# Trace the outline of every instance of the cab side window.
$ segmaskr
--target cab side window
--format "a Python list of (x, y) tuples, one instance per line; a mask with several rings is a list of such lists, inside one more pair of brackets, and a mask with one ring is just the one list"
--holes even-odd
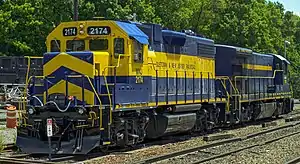
[(143, 44), (142, 44), (135, 40), (133, 40), (133, 49), (134, 61), (137, 62), (143, 62)]
[(122, 38), (115, 38), (114, 41), (114, 52), (115, 56), (122, 54), (126, 53), (124, 51), (124, 39)]
[(51, 40), (51, 50), (49, 51), (54, 52), (60, 52), (60, 40)]

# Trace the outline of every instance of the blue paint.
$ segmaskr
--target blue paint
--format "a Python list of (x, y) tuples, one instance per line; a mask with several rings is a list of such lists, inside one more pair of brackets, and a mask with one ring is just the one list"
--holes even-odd
[(148, 39), (149, 39), (147, 35), (143, 34), (145, 33), (143, 32), (134, 24), (124, 22), (116, 21), (117, 25), (121, 28), (127, 33), (129, 37), (133, 37), (134, 38), (139, 42), (142, 44), (146, 44), (147, 45), (149, 44)]
[[(93, 64), (93, 53), (90, 51), (86, 51), (82, 52), (67, 52), (65, 53), (71, 56), (79, 59), (89, 63), (92, 64)], [(43, 57), (43, 64), (45, 65), (47, 63), (56, 56), (60, 54), (60, 52), (47, 52), (49, 53), (45, 53)], [(66, 60), (65, 62), (67, 62)]]
[[(48, 78), (49, 83), (48, 87), (50, 88), (58, 83), (59, 81), (64, 80), (67, 75), (81, 75), (81, 74), (75, 71), (70, 69), (63, 66), (56, 70), (47, 77), (56, 77), (54, 78)], [(93, 91), (91, 86), (87, 78), (84, 78), (84, 80), (80, 77), (69, 77), (68, 80), (71, 83), (80, 87), (82, 86), (82, 82), (84, 81), (85, 85), (85, 89), (90, 90), (88, 91)], [(93, 78), (90, 78), (91, 81), (93, 81)]]

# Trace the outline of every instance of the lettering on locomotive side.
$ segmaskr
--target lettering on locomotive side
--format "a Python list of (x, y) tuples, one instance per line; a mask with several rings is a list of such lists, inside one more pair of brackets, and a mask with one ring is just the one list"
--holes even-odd
[(186, 64), (174, 63), (158, 62), (156, 64), (157, 67), (167, 68), (180, 69), (196, 69), (196, 66), (193, 64)]
[(163, 62), (157, 62), (156, 65), (158, 67), (167, 67), (167, 63)]

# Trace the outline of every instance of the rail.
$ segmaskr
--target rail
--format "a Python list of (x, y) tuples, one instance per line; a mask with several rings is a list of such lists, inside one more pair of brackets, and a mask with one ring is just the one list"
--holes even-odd
[(295, 164), (300, 163), (300, 156), (297, 157), (285, 163), (286, 164)]
[[(277, 131), (295, 127), (300, 125), (300, 122), (297, 122), (285, 125), (284, 125), (270, 129), (265, 130), (263, 131), (250, 134), (244, 137), (236, 137), (234, 138), (217, 141), (203, 145), (198, 146), (177, 151), (149, 158), (140, 161), (134, 162), (137, 164), (151, 163), (155, 163), (160, 162), (164, 160), (175, 158), (179, 156), (186, 155), (195, 152), (199, 152), (202, 150), (215, 147), (220, 146), (226, 145), (230, 143), (242, 142), (251, 139), (255, 138), (259, 136), (262, 136), (266, 134), (270, 134)], [(245, 147), (232, 151), (223, 153), (219, 155), (217, 155), (196, 161), (195, 163), (201, 163), (207, 161), (208, 161), (232, 154), (232, 153), (241, 151), (251, 147), (254, 146), (260, 145), (262, 143), (256, 143), (253, 145), (248, 146), (250, 147)], [(300, 133), (300, 131), (292, 133), (282, 136), (263, 142), (263, 144), (274, 142), (281, 139), (295, 135)]]

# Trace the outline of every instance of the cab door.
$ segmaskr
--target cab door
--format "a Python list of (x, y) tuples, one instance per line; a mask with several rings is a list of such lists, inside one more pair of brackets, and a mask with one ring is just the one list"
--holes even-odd
[[(129, 58), (130, 56), (128, 54), (128, 44), (126, 39), (119, 37), (117, 37), (113, 39), (113, 51), (111, 59), (111, 66), (113, 66), (117, 67), (115, 69), (112, 67), (110, 69), (110, 75), (111, 75), (113, 79), (115, 74), (118, 77), (123, 77), (128, 76), (129, 70)], [(116, 78), (116, 83), (126, 83), (129, 81), (125, 79), (127, 78)], [(114, 79), (111, 80), (114, 81)]]
[(148, 61), (147, 57), (148, 51), (148, 45), (143, 44), (136, 40), (136, 39), (132, 38), (131, 41), (132, 41), (131, 48), (132, 59), (131, 60), (131, 71), (130, 79), (132, 79), (130, 83), (135, 89), (135, 101), (144, 104), (149, 102), (151, 89), (151, 78), (153, 78), (149, 76)]
[(137, 40), (133, 39), (132, 40), (132, 48), (131, 52), (132, 56), (132, 70), (131, 70), (133, 75), (135, 75), (135, 83), (138, 84), (143, 84), (144, 82), (143, 75), (144, 57), (144, 45), (138, 42)]

